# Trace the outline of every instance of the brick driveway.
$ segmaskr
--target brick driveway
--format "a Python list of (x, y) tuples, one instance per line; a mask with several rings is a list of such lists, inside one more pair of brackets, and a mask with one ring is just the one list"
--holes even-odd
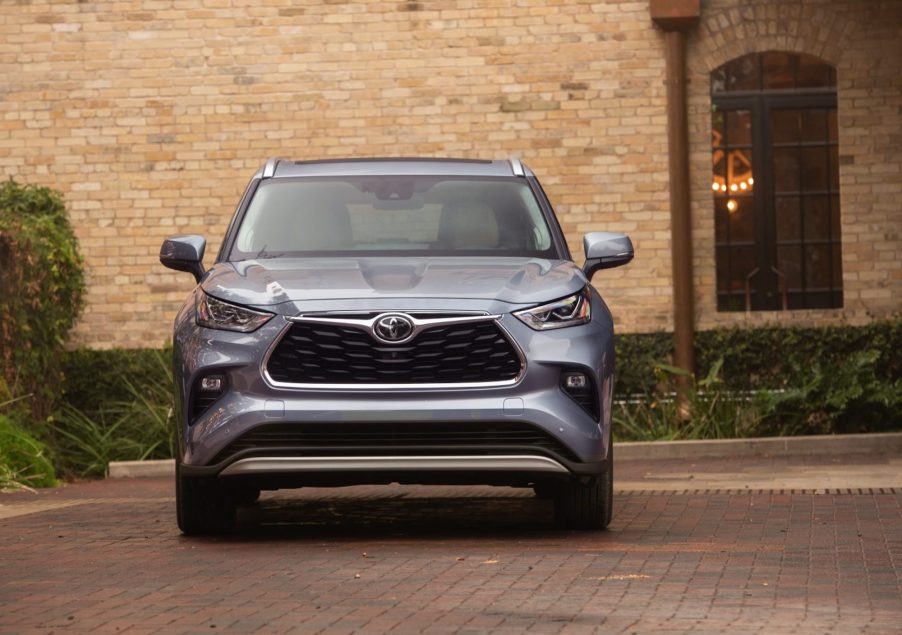
[[(170, 480), (148, 479), (84, 483), (41, 493), (0, 494), (0, 633), (128, 632), (410, 632), (515, 633), (652, 632), (897, 633), (902, 631), (902, 488), (819, 490), (628, 490), (616, 495), (614, 524), (607, 533), (564, 532), (553, 528), (550, 504), (519, 490), (492, 488), (391, 487), (296, 491), (267, 496), (259, 507), (241, 510), (241, 533), (223, 538), (187, 539), (175, 529)], [(637, 481), (650, 474), (687, 470), (686, 464), (618, 462), (618, 480)], [(851, 462), (865, 467), (881, 460), (861, 456), (838, 465), (825, 460), (770, 460), (770, 470), (812, 467), (839, 473)], [(705, 461), (690, 466), (695, 474), (742, 470), (742, 461)], [(762, 461), (745, 460), (748, 467), (760, 470)]]

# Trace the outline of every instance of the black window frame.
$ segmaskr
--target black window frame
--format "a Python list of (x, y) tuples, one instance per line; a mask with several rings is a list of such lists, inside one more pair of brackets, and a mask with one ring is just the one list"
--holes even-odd
[[(714, 92), (715, 84), (712, 77), (712, 112), (748, 111), (751, 119), (751, 162), (754, 179), (754, 229), (756, 273), (752, 276), (755, 293), (743, 292), (741, 301), (737, 302), (738, 293), (730, 288), (721, 292), (718, 269), (715, 283), (718, 311), (792, 310), (814, 308), (843, 308), (843, 297), (841, 263), (841, 232), (834, 236), (831, 222), (830, 237), (824, 242), (830, 249), (830, 289), (808, 291), (804, 286), (805, 272), (801, 273), (803, 289), (789, 291), (784, 272), (779, 271), (777, 230), (774, 149), (791, 145), (775, 145), (773, 137), (773, 111), (781, 110), (837, 111), (837, 96), (835, 87), (772, 89)], [(830, 189), (828, 176), (828, 189), (824, 191), (805, 191), (801, 184), (797, 193), (801, 206), (805, 196), (839, 196), (839, 183), (834, 191)], [(830, 141), (829, 123), (824, 143), (811, 143), (812, 147), (838, 146), (838, 139)], [(730, 249), (733, 243), (719, 241), (715, 235), (715, 258), (719, 257), (721, 249)], [(809, 245), (819, 245), (822, 241), (807, 241), (800, 227), (799, 248), (804, 249)], [(718, 198), (731, 197), (729, 192), (714, 194), (716, 211)], [(839, 263), (834, 262), (833, 245), (839, 245)], [(719, 72), (742, 58), (727, 63), (714, 72)], [(798, 60), (793, 63), (793, 74), (797, 76)], [(835, 70), (830, 71), (830, 81), (835, 81)], [(806, 143), (799, 141), (795, 145), (803, 149)], [(799, 260), (804, 268), (804, 256)]]

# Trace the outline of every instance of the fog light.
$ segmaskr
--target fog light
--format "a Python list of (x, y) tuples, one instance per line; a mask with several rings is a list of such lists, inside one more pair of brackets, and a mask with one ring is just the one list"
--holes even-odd
[(200, 388), (202, 391), (209, 392), (218, 392), (222, 390), (223, 380), (221, 376), (211, 376), (202, 378)]
[(580, 389), (588, 387), (588, 378), (586, 375), (579, 373), (569, 373), (564, 376), (564, 384), (566, 389)]
[(564, 369), (561, 375), (561, 387), (563, 391), (589, 414), (597, 421), (599, 416), (598, 408), (597, 389), (589, 375), (579, 371)]

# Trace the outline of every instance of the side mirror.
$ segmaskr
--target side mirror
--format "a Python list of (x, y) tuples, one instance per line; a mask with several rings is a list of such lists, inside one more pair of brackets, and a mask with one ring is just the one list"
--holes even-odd
[(591, 280), (592, 276), (596, 271), (625, 265), (633, 259), (634, 255), (633, 245), (629, 237), (621, 233), (593, 232), (584, 235), (584, 250), (586, 258), (583, 270), (587, 278)]
[(193, 274), (197, 282), (206, 273), (202, 263), (205, 250), (206, 242), (202, 236), (196, 235), (181, 235), (179, 236), (172, 236), (164, 240), (161, 247), (159, 259), (162, 264), (168, 268), (179, 271), (185, 271)]

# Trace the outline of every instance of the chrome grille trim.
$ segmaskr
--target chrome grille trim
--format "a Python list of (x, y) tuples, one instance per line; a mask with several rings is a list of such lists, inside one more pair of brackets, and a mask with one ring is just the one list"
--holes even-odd
[(431, 390), (453, 390), (485, 388), (497, 388), (513, 386), (521, 382), (527, 367), (526, 358), (521, 347), (500, 321), (501, 315), (480, 314), (466, 317), (416, 319), (421, 325), (426, 323), (419, 329), (463, 322), (493, 321), (499, 330), (515, 351), (520, 363), (520, 370), (515, 378), (498, 381), (486, 382), (401, 383), (397, 384), (378, 383), (368, 384), (282, 382), (274, 379), (268, 372), (268, 364), (271, 356), (294, 323), (303, 323), (338, 324), (367, 331), (366, 324), (372, 325), (381, 316), (387, 313), (417, 313), (417, 311), (383, 311), (373, 318), (365, 320), (327, 317), (321, 314), (284, 317), (286, 322), (267, 350), (260, 365), (260, 372), (268, 386), (279, 389), (313, 391), (327, 391), (368, 392), (372, 391), (419, 392)]

